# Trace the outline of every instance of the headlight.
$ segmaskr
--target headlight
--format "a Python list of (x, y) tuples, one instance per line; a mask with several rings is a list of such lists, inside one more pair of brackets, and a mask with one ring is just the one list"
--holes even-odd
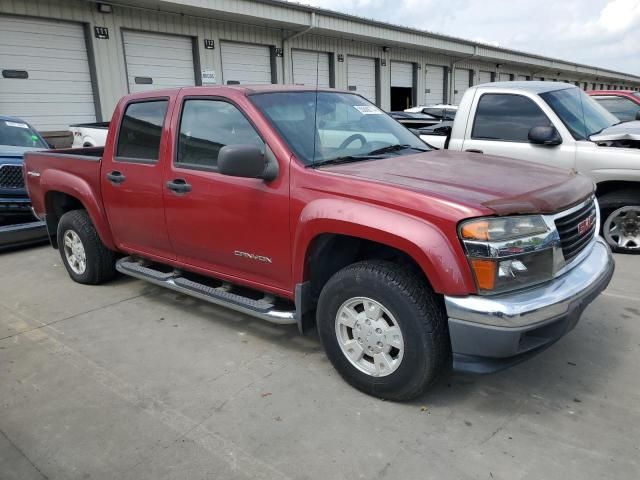
[(558, 236), (557, 231), (547, 223), (542, 216), (515, 216), (475, 219), (463, 222), (459, 227), (459, 235), (465, 248), (478, 289), (481, 294), (497, 293), (522, 288), (544, 282), (551, 279), (562, 264), (562, 257), (557, 254)]

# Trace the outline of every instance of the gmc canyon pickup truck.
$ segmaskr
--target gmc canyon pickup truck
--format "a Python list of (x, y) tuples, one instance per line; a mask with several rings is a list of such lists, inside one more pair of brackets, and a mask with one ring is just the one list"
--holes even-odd
[(602, 234), (612, 249), (621, 253), (640, 253), (640, 121), (623, 122), (575, 86), (560, 82), (528, 82), (498, 82), (474, 86), (466, 91), (452, 125), (441, 124), (433, 127), (429, 133), (420, 137), (429, 144), (439, 148), (504, 156), (557, 167), (576, 170), (592, 178), (597, 184), (597, 196), (603, 217)]
[(431, 151), (417, 137), (361, 96), (348, 92), (271, 85), (196, 87), (133, 94), (122, 99), (114, 112), (105, 147), (26, 154), (27, 185), (37, 214), (46, 221), (50, 237), (73, 281), (95, 285), (111, 279), (116, 271), (278, 324), (297, 324), (302, 334), (316, 327), (329, 360), (347, 381), (360, 390), (386, 399), (405, 400), (419, 395), (449, 366), (471, 372), (489, 372), (511, 365), (548, 347), (575, 326), (583, 310), (608, 284), (615, 268), (610, 248), (597, 236), (599, 218), (592, 180), (573, 172), (480, 154)]

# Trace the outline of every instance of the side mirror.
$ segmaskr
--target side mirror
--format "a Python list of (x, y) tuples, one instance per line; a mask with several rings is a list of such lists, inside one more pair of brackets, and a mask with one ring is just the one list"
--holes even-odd
[(530, 143), (541, 145), (551, 146), (560, 145), (562, 142), (560, 135), (556, 128), (552, 126), (537, 126), (530, 129), (528, 136)]
[(636, 120), (640, 120), (640, 111), (639, 109), (636, 113), (635, 118)]
[(227, 145), (221, 148), (218, 155), (218, 170), (221, 174), (238, 177), (253, 178), (263, 178), (266, 164), (264, 155), (257, 146), (250, 144), (239, 144), (237, 145)]

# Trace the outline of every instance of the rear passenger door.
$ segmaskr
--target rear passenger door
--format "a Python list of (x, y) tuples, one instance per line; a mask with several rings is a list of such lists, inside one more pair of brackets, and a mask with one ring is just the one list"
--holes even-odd
[(162, 173), (160, 158), (161, 147), (166, 136), (165, 122), (170, 98), (154, 98), (130, 102), (124, 108), (123, 114), (113, 118), (121, 118), (116, 137), (107, 147), (102, 161), (101, 176), (102, 197), (112, 233), (118, 246), (126, 251), (170, 259), (175, 258), (169, 239), (164, 215)]
[[(174, 127), (178, 138), (173, 147), (172, 161), (167, 161), (164, 176), (164, 199), (170, 239), (180, 262), (231, 280), (239, 279), (285, 291), (291, 290), (291, 258), (289, 228), (289, 201), (288, 166), (281, 164), (279, 177), (270, 183), (260, 179), (235, 177), (219, 174), (217, 166), (218, 153), (224, 145), (253, 144), (266, 153), (269, 147), (240, 108), (223, 97), (182, 97), (179, 110), (174, 115)], [(181, 189), (175, 186), (187, 185)]]
[(500, 93), (483, 93), (472, 109), (472, 120), (468, 123), (463, 147), (464, 151), (477, 151), (485, 154), (496, 155), (531, 161), (567, 169), (573, 168), (575, 163), (575, 147), (573, 139), (564, 139), (562, 145), (552, 146), (537, 145), (529, 142), (528, 135), (530, 129), (537, 126), (548, 126), (553, 124), (549, 118), (533, 100), (523, 95)]

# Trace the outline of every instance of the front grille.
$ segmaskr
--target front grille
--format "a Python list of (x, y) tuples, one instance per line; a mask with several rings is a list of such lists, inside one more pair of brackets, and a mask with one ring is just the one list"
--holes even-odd
[(24, 188), (24, 179), (23, 175), (22, 166), (18, 165), (2, 165), (0, 168), (0, 188), (15, 189), (20, 189)]
[(557, 229), (560, 237), (561, 245), (565, 260), (568, 263), (580, 253), (590, 242), (595, 236), (597, 224), (597, 215), (595, 201), (591, 201), (572, 213), (556, 218), (555, 223)]

